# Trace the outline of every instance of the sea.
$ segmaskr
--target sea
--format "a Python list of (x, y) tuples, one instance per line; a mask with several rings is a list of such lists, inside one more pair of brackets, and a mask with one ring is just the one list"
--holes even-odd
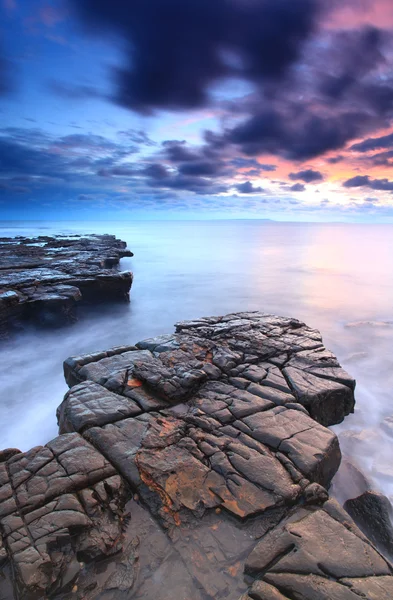
[[(291, 223), (250, 220), (182, 221), (127, 221), (99, 222), (9, 221), (0, 223), (0, 236), (24, 236), (81, 233), (111, 233), (126, 241), (134, 257), (121, 259), (121, 270), (133, 270), (134, 280), (129, 303), (98, 307), (83, 313), (79, 321), (71, 326), (53, 330), (26, 329), (0, 345), (0, 448), (16, 447), (24, 451), (36, 445), (44, 444), (57, 435), (56, 409), (67, 389), (63, 376), (62, 363), (67, 357), (133, 343), (145, 338), (173, 331), (176, 321), (249, 310), (295, 317), (320, 330), (326, 346), (334, 352), (341, 363), (357, 380), (355, 413), (333, 428), (338, 435), (345, 459), (360, 470), (369, 486), (384, 493), (393, 501), (393, 434), (386, 419), (393, 414), (393, 224)], [(348, 471), (341, 471), (340, 485), (335, 484), (337, 497), (342, 501), (354, 494)]]

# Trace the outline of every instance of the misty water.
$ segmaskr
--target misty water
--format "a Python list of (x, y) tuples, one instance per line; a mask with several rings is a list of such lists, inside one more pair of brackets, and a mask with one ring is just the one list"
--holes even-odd
[[(259, 221), (129, 222), (88, 223), (60, 222), (4, 222), (0, 224), (0, 236), (81, 233), (112, 233), (125, 240), (136, 256), (121, 260), (121, 269), (135, 272), (130, 303), (91, 310), (73, 326), (50, 331), (30, 329), (1, 344), (0, 403), (0, 447), (19, 447), (22, 451), (47, 442), (57, 434), (56, 409), (67, 389), (63, 378), (62, 361), (69, 356), (135, 342), (141, 339), (172, 331), (175, 321), (245, 310), (256, 310), (296, 317), (321, 330), (325, 343), (338, 357), (341, 363), (357, 380), (355, 413), (334, 429), (339, 435), (344, 454), (352, 459), (368, 477), (373, 487), (393, 498), (393, 465), (391, 461), (393, 438), (389, 437), (381, 425), (387, 416), (393, 415), (393, 225), (275, 223)], [(349, 493), (344, 476), (337, 493), (342, 501)]]

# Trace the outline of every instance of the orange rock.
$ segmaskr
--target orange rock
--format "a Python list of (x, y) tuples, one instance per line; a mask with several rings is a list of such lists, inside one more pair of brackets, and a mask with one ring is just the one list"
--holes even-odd
[(131, 388), (141, 387), (143, 385), (141, 381), (135, 378), (133, 378), (127, 381), (127, 386)]

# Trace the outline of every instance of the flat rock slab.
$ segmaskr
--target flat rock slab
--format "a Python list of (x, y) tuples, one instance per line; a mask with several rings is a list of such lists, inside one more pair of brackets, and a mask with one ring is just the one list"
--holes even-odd
[(338, 505), (329, 499), (327, 490), (342, 458), (336, 435), (325, 426), (342, 420), (353, 409), (355, 381), (341, 368), (335, 356), (324, 347), (320, 334), (297, 320), (256, 313), (244, 313), (177, 324), (176, 333), (126, 346), (68, 359), (63, 366), (70, 388), (57, 411), (60, 435), (50, 443), (23, 454), (11, 449), (0, 454), (0, 527), (3, 543), (3, 566), (0, 571), (8, 583), (13, 572), (16, 595), (8, 594), (5, 600), (32, 599), (47, 596), (61, 600), (168, 599), (207, 600), (281, 600), (296, 598), (307, 600), (350, 599), (389, 600), (392, 596), (392, 567)]
[[(203, 394), (204, 386), (210, 382), (220, 382), (216, 393), (225, 404), (225, 397), (232, 397), (232, 401), (227, 403), (220, 415), (230, 423), (237, 417), (261, 412), (262, 407), (285, 406), (296, 404), (298, 409), (304, 408), (313, 419), (325, 426), (340, 423), (354, 408), (355, 380), (341, 368), (335, 356), (324, 347), (320, 333), (297, 320), (253, 312), (208, 318), (177, 324), (176, 333), (144, 341), (137, 344), (138, 349), (113, 349), (107, 353), (69, 358), (64, 365), (66, 379), (70, 386), (85, 380), (94, 381), (116, 393), (138, 401), (138, 393), (149, 394), (156, 405), (174, 405), (188, 400), (196, 394)], [(213, 393), (212, 388), (207, 388), (208, 393)]]
[(126, 247), (126, 243), (110, 235), (93, 235), (85, 236), (75, 235), (73, 236), (41, 236), (34, 238), (19, 237), (13, 238), (0, 238), (0, 335), (5, 336), (12, 327), (20, 326), (25, 321), (33, 321), (42, 325), (51, 326), (71, 322), (76, 319), (75, 307), (77, 303), (94, 303), (118, 300), (127, 300), (132, 281), (132, 274), (128, 272), (120, 272), (117, 267), (121, 258), (133, 255)]

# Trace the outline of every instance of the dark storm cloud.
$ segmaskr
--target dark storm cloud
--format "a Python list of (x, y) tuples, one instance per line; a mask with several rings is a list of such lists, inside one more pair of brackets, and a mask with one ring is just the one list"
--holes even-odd
[(343, 186), (348, 188), (355, 187), (359, 187), (368, 186), (370, 181), (370, 180), (369, 176), (365, 175), (367, 176), (356, 176), (352, 178), (349, 179), (343, 183)]
[(327, 162), (330, 164), (336, 164), (344, 160), (344, 156), (342, 155), (336, 155), (338, 156), (331, 157), (327, 159)]
[(261, 170), (269, 172), (273, 172), (274, 171), (277, 169), (277, 166), (272, 164), (260, 164), (259, 166)]
[(289, 188), (292, 191), (297, 192), (301, 192), (305, 191), (306, 188), (304, 184), (297, 183), (293, 185)]
[(363, 176), (356, 176), (344, 182), (343, 186), (348, 188), (357, 187), (366, 187), (374, 190), (385, 191), (393, 191), (393, 181), (389, 181), (387, 178), (381, 179), (372, 179), (367, 175)]
[(300, 106), (291, 105), (288, 112), (296, 111), (297, 115), (296, 120), (291, 120), (288, 114), (284, 114), (274, 109), (255, 115), (226, 133), (225, 138), (227, 142), (238, 146), (245, 154), (250, 156), (265, 153), (283, 156), (288, 159), (299, 161), (310, 159), (321, 155), (330, 150), (336, 150), (343, 147), (349, 140), (354, 138), (370, 122), (371, 118), (366, 112), (345, 112), (341, 114), (330, 116), (306, 111)]
[(299, 180), (309, 183), (319, 181), (323, 181), (324, 178), (321, 172), (310, 169), (301, 171), (290, 173), (289, 178), (294, 181)]
[(368, 138), (361, 142), (351, 146), (350, 149), (359, 152), (365, 152), (372, 151), (384, 148), (389, 148), (393, 147), (393, 134), (387, 135), (375, 138)]
[(245, 183), (239, 184), (235, 186), (238, 191), (243, 194), (263, 193), (264, 189), (260, 187), (254, 187), (250, 181), (246, 181)]
[(330, 97), (333, 101), (341, 99), (359, 80), (368, 74), (379, 65), (385, 61), (382, 49), (386, 36), (379, 28), (369, 26), (357, 31), (339, 31), (335, 36), (334, 43), (331, 48), (331, 60), (339, 65), (338, 72), (333, 74), (327, 73), (322, 77), (322, 81), (320, 85), (322, 94)]
[(164, 189), (181, 190), (191, 192), (198, 194), (209, 194), (213, 195), (228, 191), (227, 190), (227, 186), (215, 182), (208, 178), (196, 176), (188, 176), (178, 173), (168, 174), (164, 177), (150, 176), (146, 181), (147, 185)]
[(114, 72), (117, 85), (115, 99), (119, 104), (141, 112), (150, 112), (157, 108), (179, 109), (200, 107), (208, 104), (210, 86), (223, 78), (236, 76), (257, 83), (278, 80), (299, 57), (304, 43), (315, 29), (322, 2), (318, 0), (266, 0), (262, 2), (241, 2), (234, 0), (147, 0), (69, 0), (87, 28), (96, 33), (118, 34), (128, 45), (128, 63)]
[[(368, 134), (374, 129), (388, 126), (393, 116), (393, 81), (387, 77), (381, 77), (378, 69), (384, 68), (386, 61), (384, 57), (392, 37), (374, 28), (367, 27), (355, 32), (325, 33), (324, 43), (318, 48), (309, 43), (303, 68), (293, 71), (274, 85), (268, 86), (264, 94), (255, 95), (244, 99), (243, 113), (248, 115), (243, 121), (226, 130), (222, 135), (206, 140), (217, 148), (219, 143), (234, 145), (244, 154), (251, 156), (266, 154), (277, 155), (290, 160), (303, 161), (323, 155), (327, 152), (342, 149), (352, 140)], [(340, 90), (328, 86), (327, 82), (340, 82)], [(241, 112), (242, 100), (237, 102), (237, 110)]]
[(199, 157), (197, 153), (193, 151), (188, 148), (185, 141), (167, 140), (162, 143), (166, 155), (169, 160), (174, 163), (178, 163), (182, 162), (198, 160)]
[(393, 150), (389, 150), (389, 151), (378, 153), (371, 156), (366, 157), (366, 161), (376, 166), (392, 166), (393, 152)]
[(194, 162), (187, 162), (183, 164), (178, 167), (179, 172), (184, 175), (209, 176), (216, 176), (220, 174), (223, 170), (223, 166), (221, 163), (205, 161), (196, 161)]
[(144, 173), (147, 176), (154, 180), (156, 180), (160, 181), (169, 177), (169, 172), (168, 170), (165, 166), (158, 163), (154, 163), (145, 168)]

